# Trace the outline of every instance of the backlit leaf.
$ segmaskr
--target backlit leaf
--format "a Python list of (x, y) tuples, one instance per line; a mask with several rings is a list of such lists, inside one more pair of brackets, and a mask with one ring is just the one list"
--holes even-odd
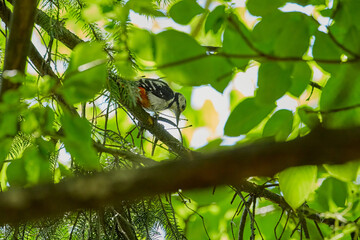
[(176, 22), (180, 24), (185, 25), (189, 23), (193, 17), (194, 17), (199, 14), (204, 12), (204, 9), (194, 0), (181, 0), (173, 5), (170, 10), (169, 13), (172, 19)]
[(64, 128), (65, 135), (62, 140), (64, 142), (66, 150), (71, 154), (77, 164), (83, 168), (89, 170), (100, 170), (100, 165), (99, 160), (95, 151), (92, 145), (91, 132), (90, 123), (86, 119), (78, 117), (71, 116), (68, 114), (64, 114), (61, 120)]
[(258, 74), (258, 88), (256, 92), (256, 100), (261, 104), (267, 104), (275, 101), (284, 95), (291, 86), (291, 69), (287, 68), (283, 68), (282, 66), (277, 63), (273, 62), (266, 62), (261, 64)]
[(252, 15), (257, 16), (262, 16), (273, 13), (276, 9), (284, 5), (287, 2), (284, 0), (247, 0), (246, 5), (247, 8)]
[(215, 55), (210, 56), (206, 54), (206, 50), (197, 42), (187, 34), (173, 30), (169, 30), (160, 33), (155, 36), (156, 50), (156, 62), (160, 70), (166, 75), (167, 79), (178, 83), (182, 85), (199, 86), (197, 85), (217, 83), (215, 84), (223, 83), (222, 88), (224, 89), (232, 76), (228, 74), (232, 72), (232, 68), (226, 59)]
[(293, 114), (292, 112), (288, 110), (283, 109), (274, 113), (270, 119), (269, 119), (264, 128), (263, 132), (263, 136), (266, 137), (270, 136), (274, 136), (277, 141), (285, 141), (292, 131), (293, 119)]
[(317, 166), (302, 166), (300, 167), (295, 167), (289, 168), (283, 171), (279, 175), (279, 182), (281, 191), (286, 201), (291, 207), (295, 209), (301, 206), (312, 192), (315, 190), (315, 185), (317, 177)]
[(312, 77), (312, 70), (307, 63), (303, 62), (299, 62), (294, 65), (293, 71), (291, 75), (291, 86), (288, 91), (288, 92), (292, 94), (293, 96), (298, 97), (302, 94), (309, 84)]
[[(231, 15), (231, 19), (233, 20), (232, 24), (228, 24), (224, 32), (223, 49), (224, 53), (232, 55), (227, 57), (237, 68), (244, 70), (248, 63), (251, 57), (257, 54), (251, 47), (246, 39), (250, 39), (250, 33), (248, 29), (244, 25), (235, 15)], [(250, 56), (247, 58), (243, 57), (235, 57), (235, 55), (244, 56)]]
[(231, 136), (238, 136), (242, 134), (245, 134), (255, 127), (267, 116), (273, 111), (276, 106), (275, 104), (261, 105), (257, 105), (254, 98), (247, 98), (238, 104), (235, 108), (231, 113), (225, 125), (224, 131), (226, 135)]
[(338, 165), (340, 164), (334, 165), (324, 164), (324, 168), (326, 169), (329, 174), (338, 179), (345, 182), (351, 182), (356, 180), (358, 171), (360, 164), (358, 161), (353, 161), (355, 162), (349, 162), (344, 164)]
[(91, 43), (82, 43), (77, 45), (72, 53), (70, 63), (66, 73), (63, 86), (58, 90), (69, 104), (72, 104), (89, 100), (93, 98), (104, 86), (106, 79), (107, 72), (105, 64), (106, 62), (106, 56), (102, 44), (93, 42)]
[(211, 12), (209, 14), (206, 20), (205, 25), (205, 31), (206, 33), (211, 30), (216, 34), (224, 22), (225, 18), (226, 18), (225, 7), (224, 5), (219, 5)]

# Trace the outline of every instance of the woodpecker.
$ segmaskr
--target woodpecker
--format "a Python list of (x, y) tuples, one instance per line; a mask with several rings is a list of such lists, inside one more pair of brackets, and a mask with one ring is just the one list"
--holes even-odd
[(158, 79), (143, 78), (137, 81), (137, 85), (139, 90), (138, 98), (139, 102), (143, 108), (156, 113), (168, 109), (174, 112), (176, 119), (176, 124), (178, 125), (180, 114), (185, 110), (186, 106), (186, 100), (184, 96), (179, 92), (175, 92), (171, 89), (167, 83)]

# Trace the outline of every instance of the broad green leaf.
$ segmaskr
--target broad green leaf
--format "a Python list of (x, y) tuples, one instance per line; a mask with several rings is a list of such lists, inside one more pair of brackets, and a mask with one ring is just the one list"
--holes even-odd
[[(309, 28), (308, 21), (306, 21), (307, 16), (303, 14), (297, 14), (293, 13), (287, 15), (287, 21), (284, 23), (282, 25), (281, 33), (277, 36), (274, 47), (274, 55), (282, 57), (301, 57), (305, 53), (309, 46), (310, 38), (310, 32)], [(296, 31), (293, 30), (296, 29)]]
[(269, 54), (279, 56), (294, 56), (298, 57), (303, 55), (309, 46), (310, 36), (313, 35), (318, 27), (318, 24), (310, 17), (304, 14), (297, 12), (288, 12), (286, 13), (278, 11), (274, 11), (272, 14), (266, 15), (255, 26), (252, 33), (252, 43), (263, 52)]
[(360, 2), (356, 0), (347, 0), (345, 1), (341, 1), (336, 8), (336, 16), (334, 13), (334, 19), (336, 23), (335, 27), (337, 27), (345, 32), (346, 32), (353, 26), (357, 27), (360, 31), (360, 28), (357, 23), (360, 21), (359, 8), (360, 10)]
[(9, 153), (10, 149), (12, 144), (13, 138), (9, 137), (1, 137), (0, 140), (0, 162), (4, 160), (6, 160), (5, 159)]
[(153, 61), (154, 59), (153, 46), (153, 38), (152, 34), (148, 31), (144, 29), (140, 29), (135, 27), (131, 27), (128, 32), (128, 46), (132, 53), (133, 53), (140, 58), (149, 61)]
[(274, 103), (266, 105), (257, 105), (254, 98), (247, 98), (238, 104), (235, 109), (231, 112), (229, 117), (225, 125), (224, 131), (226, 135), (231, 136), (238, 136), (242, 134), (245, 134), (255, 127), (267, 116), (274, 110), (276, 106)]
[(297, 110), (302, 123), (303, 123), (311, 129), (313, 129), (319, 126), (320, 125), (320, 121), (317, 113), (313, 112), (316, 111), (310, 107), (306, 106), (302, 106), (297, 109)]
[(181, 0), (173, 5), (169, 10), (169, 14), (174, 21), (180, 24), (185, 25), (189, 23), (195, 16), (204, 12), (204, 9), (195, 1), (197, 0)]
[(8, 135), (12, 136), (16, 134), (17, 130), (18, 113), (16, 112), (10, 112), (5, 113), (1, 111), (0, 110), (2, 116), (0, 118), (0, 137), (4, 137), (4, 136)]
[(318, 209), (316, 210), (327, 212), (327, 211), (336, 212), (341, 208), (345, 207), (346, 200), (348, 196), (347, 185), (345, 182), (343, 182), (331, 177), (330, 177), (326, 179), (325, 179), (319, 188), (316, 190), (314, 206)]
[(286, 14), (279, 11), (275, 11), (275, 12), (269, 15), (264, 16), (259, 23), (256, 24), (252, 32), (251, 37), (252, 43), (259, 49), (263, 52), (269, 54), (273, 54), (273, 50), (275, 45), (275, 41), (281, 32), (282, 31), (283, 23), (287, 21)]
[(337, 74), (333, 74), (325, 86), (322, 91), (319, 105), (322, 111), (328, 111), (337, 110), (334, 112), (327, 113), (322, 115), (323, 119), (323, 123), (328, 127), (336, 128), (345, 126), (349, 127), (354, 126), (358, 126), (360, 123), (360, 108), (346, 109), (347, 108), (356, 105), (360, 103), (360, 95), (358, 94), (360, 90), (360, 73), (359, 69), (358, 64), (346, 64), (339, 67)]
[(43, 95), (47, 95), (51, 92), (53, 88), (56, 84), (56, 81), (52, 78), (50, 76), (46, 75), (46, 76), (41, 77), (38, 82), (38, 86), (37, 91), (38, 89), (39, 94)]
[(106, 64), (106, 56), (102, 44), (93, 42), (91, 43), (82, 43), (77, 45), (72, 53), (70, 63), (65, 75), (64, 83), (59, 91), (64, 97), (69, 104), (74, 104), (92, 99), (104, 86), (107, 72), (105, 62)]
[(333, 165), (325, 164), (323, 165), (324, 167), (330, 175), (342, 181), (347, 182), (351, 182), (356, 180), (358, 171), (360, 164), (358, 161), (352, 161), (354, 162), (349, 162), (344, 164), (338, 165)]
[(311, 5), (323, 5), (327, 4), (325, 2), (325, 0), (290, 0), (287, 2), (290, 2), (298, 4), (302, 6)]
[(343, 44), (348, 48), (346, 49), (351, 49), (351, 51), (356, 53), (359, 54), (360, 52), (360, 42), (358, 41), (360, 38), (360, 29), (356, 28), (355, 26), (351, 26), (348, 31), (345, 35)]
[(23, 120), (21, 123), (21, 129), (24, 133), (28, 134), (32, 134), (35, 131), (40, 129), (40, 124), (36, 115), (34, 109), (26, 112), (22, 115), (23, 119)]
[(317, 166), (302, 166), (300, 167), (292, 167), (285, 170), (279, 173), (279, 183), (281, 191), (283, 194), (286, 201), (292, 208), (296, 209), (304, 203), (308, 197), (310, 193), (314, 192), (315, 188), (315, 185), (317, 177)]
[(46, 141), (44, 140), (38, 140), (38, 142), (41, 141), (41, 147), (40, 145), (38, 150), (36, 147), (32, 146), (26, 149), (23, 154), (24, 164), (25, 169), (27, 178), (27, 183), (30, 184), (35, 184), (43, 182), (47, 182), (51, 181), (52, 177), (51, 179), (52, 174), (50, 170), (50, 163), (48, 159), (50, 158), (50, 154), (44, 154), (39, 151), (40, 149), (44, 151), (44, 145)]
[(219, 5), (221, 6), (217, 6), (212, 12), (211, 11), (207, 17), (205, 24), (205, 33), (206, 33), (211, 30), (215, 33), (217, 33), (223, 24), (226, 18), (225, 7), (224, 5)]
[(360, 97), (358, 93), (360, 89), (359, 76), (360, 71), (359, 70), (358, 64), (348, 64), (343, 66), (342, 66), (336, 76), (332, 75), (332, 76), (327, 82), (322, 91), (320, 102), (320, 106), (321, 110), (330, 110), (336, 108), (346, 107), (360, 103)]
[(258, 88), (256, 92), (256, 99), (258, 103), (263, 104), (267, 104), (275, 101), (284, 95), (287, 91), (291, 85), (291, 68), (284, 68), (276, 62), (266, 62), (261, 64), (258, 73)]
[(226, 59), (216, 55), (210, 56), (206, 54), (206, 50), (197, 42), (187, 34), (173, 30), (169, 30), (160, 33), (155, 36), (156, 50), (156, 62), (159, 69), (166, 75), (167, 79), (178, 83), (182, 85), (195, 86), (212, 83), (223, 84), (222, 87), (224, 89), (230, 79), (229, 73), (232, 73), (232, 67), (226, 60)]
[(194, 201), (200, 206), (205, 206), (210, 205), (214, 203), (218, 203), (224, 200), (225, 199), (229, 199), (230, 201), (233, 196), (233, 193), (230, 188), (222, 186), (219, 186), (215, 188), (215, 192), (213, 188), (207, 188), (199, 190), (199, 189), (195, 190), (185, 191), (183, 193), (187, 198), (191, 198)]
[(66, 113), (62, 117), (61, 121), (63, 125), (65, 135), (62, 139), (65, 145), (66, 150), (71, 154), (77, 164), (83, 168), (89, 170), (100, 170), (100, 165), (99, 160), (95, 151), (92, 145), (91, 132), (90, 124), (86, 119), (72, 116)]
[[(235, 15), (231, 15), (231, 19), (233, 20), (233, 24), (228, 24), (224, 32), (223, 42), (223, 46), (222, 50), (223, 50), (225, 54), (231, 55), (227, 57), (236, 67), (240, 69), (245, 70), (246, 66), (247, 66), (251, 56), (254, 56), (258, 54), (250, 47), (247, 39), (250, 39), (250, 32), (245, 26)], [(249, 56), (248, 58), (240, 57), (242, 56)], [(239, 57), (235, 57), (234, 55), (239, 55)]]
[(60, 172), (62, 177), (71, 177), (75, 174), (73, 172), (64, 165), (60, 163), (59, 162), (59, 166)]
[(152, 1), (146, 0), (129, 0), (126, 4), (125, 6), (129, 8), (135, 12), (140, 14), (143, 15), (158, 17), (162, 17), (166, 16), (159, 10), (157, 5)]
[[(314, 59), (325, 60), (329, 60), (340, 61), (341, 54), (343, 53), (340, 48), (336, 45), (329, 35), (319, 31), (318, 30), (315, 34), (315, 40), (312, 52)], [(329, 72), (334, 73), (338, 72), (339, 66), (336, 64), (318, 63), (324, 70)]]
[(97, 4), (91, 4), (87, 6), (82, 10), (82, 16), (87, 22), (92, 23), (93, 23), (100, 20), (104, 18), (104, 16), (100, 6)]
[(44, 108), (42, 107), (37, 107), (29, 109), (28, 109), (22, 113), (21, 130), (24, 132), (28, 134), (32, 134), (33, 132), (42, 131), (46, 134), (48, 134), (54, 132), (54, 118), (55, 118), (53, 110), (49, 107), (48, 106)]
[(247, 0), (246, 5), (247, 8), (250, 13), (255, 16), (262, 16), (273, 13), (275, 9), (276, 10), (287, 2), (284, 0)]
[(266, 137), (270, 136), (274, 136), (276, 141), (285, 141), (292, 131), (293, 119), (293, 114), (292, 112), (288, 110), (283, 109), (274, 113), (270, 119), (267, 122), (263, 130), (263, 136)]
[(8, 166), (6, 172), (7, 179), (11, 187), (22, 187), (26, 185), (27, 183), (27, 172), (25, 169), (25, 164), (24, 159), (14, 159), (16, 160), (12, 160), (11, 162)]
[(313, 55), (315, 59), (327, 59), (340, 60), (340, 57), (342, 53), (340, 49), (334, 42), (330, 37), (328, 34), (318, 31), (317, 31), (315, 35), (315, 40), (313, 48)]
[(291, 86), (288, 91), (291, 94), (296, 97), (298, 97), (302, 94), (309, 84), (312, 77), (312, 70), (307, 63), (303, 62), (299, 62), (294, 65), (293, 71), (291, 77)]

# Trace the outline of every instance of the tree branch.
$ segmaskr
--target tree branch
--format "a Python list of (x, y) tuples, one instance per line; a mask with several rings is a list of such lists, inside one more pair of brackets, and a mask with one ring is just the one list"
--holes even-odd
[(40, 10), (37, 10), (37, 15), (35, 21), (36, 24), (40, 26), (52, 37), (53, 37), (61, 42), (67, 47), (72, 50), (77, 44), (83, 42), (79, 37), (64, 27), (63, 23), (58, 21), (57, 20), (50, 17), (44, 12)]
[(276, 173), (289, 167), (302, 165), (327, 163), (334, 164), (339, 164), (360, 158), (360, 128), (333, 130), (318, 129), (306, 136), (292, 141), (279, 143), (269, 142), (256, 143), (210, 154), (198, 156), (196, 161), (169, 161), (153, 167), (133, 170), (121, 170), (70, 179), (55, 185), (51, 184), (23, 189), (13, 189), (0, 194), (0, 223), (18, 222), (45, 216), (50, 216), (81, 208), (97, 208), (116, 203), (122, 200), (136, 199), (142, 197), (184, 189), (191, 189), (200, 188), (223, 184), (232, 184), (241, 183), (243, 179), (252, 176), (272, 176)]
[[(8, 41), (7, 39), (4, 63), (4, 70), (17, 70), (22, 73), (24, 73), (26, 61), (31, 40), (30, 40), (33, 28), (36, 8), (37, 4), (37, 0), (29, 0), (25, 1), (16, 1), (14, 5), (14, 10), (12, 16), (8, 11), (6, 15), (1, 14), (1, 18), (5, 18), (10, 16), (9, 32), (10, 32)], [(14, 83), (3, 77), (0, 82), (0, 99), (7, 90), (11, 89), (15, 89), (19, 87), (20, 83)], [(5, 4), (2, 0), (0, 3), (0, 9), (2, 10), (6, 8)]]

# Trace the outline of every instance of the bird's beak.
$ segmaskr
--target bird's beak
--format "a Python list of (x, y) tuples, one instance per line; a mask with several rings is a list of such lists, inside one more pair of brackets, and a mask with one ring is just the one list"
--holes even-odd
[(180, 118), (180, 116), (181, 112), (179, 108), (178, 108), (173, 112), (175, 113), (176, 121), (176, 125), (178, 126)]

